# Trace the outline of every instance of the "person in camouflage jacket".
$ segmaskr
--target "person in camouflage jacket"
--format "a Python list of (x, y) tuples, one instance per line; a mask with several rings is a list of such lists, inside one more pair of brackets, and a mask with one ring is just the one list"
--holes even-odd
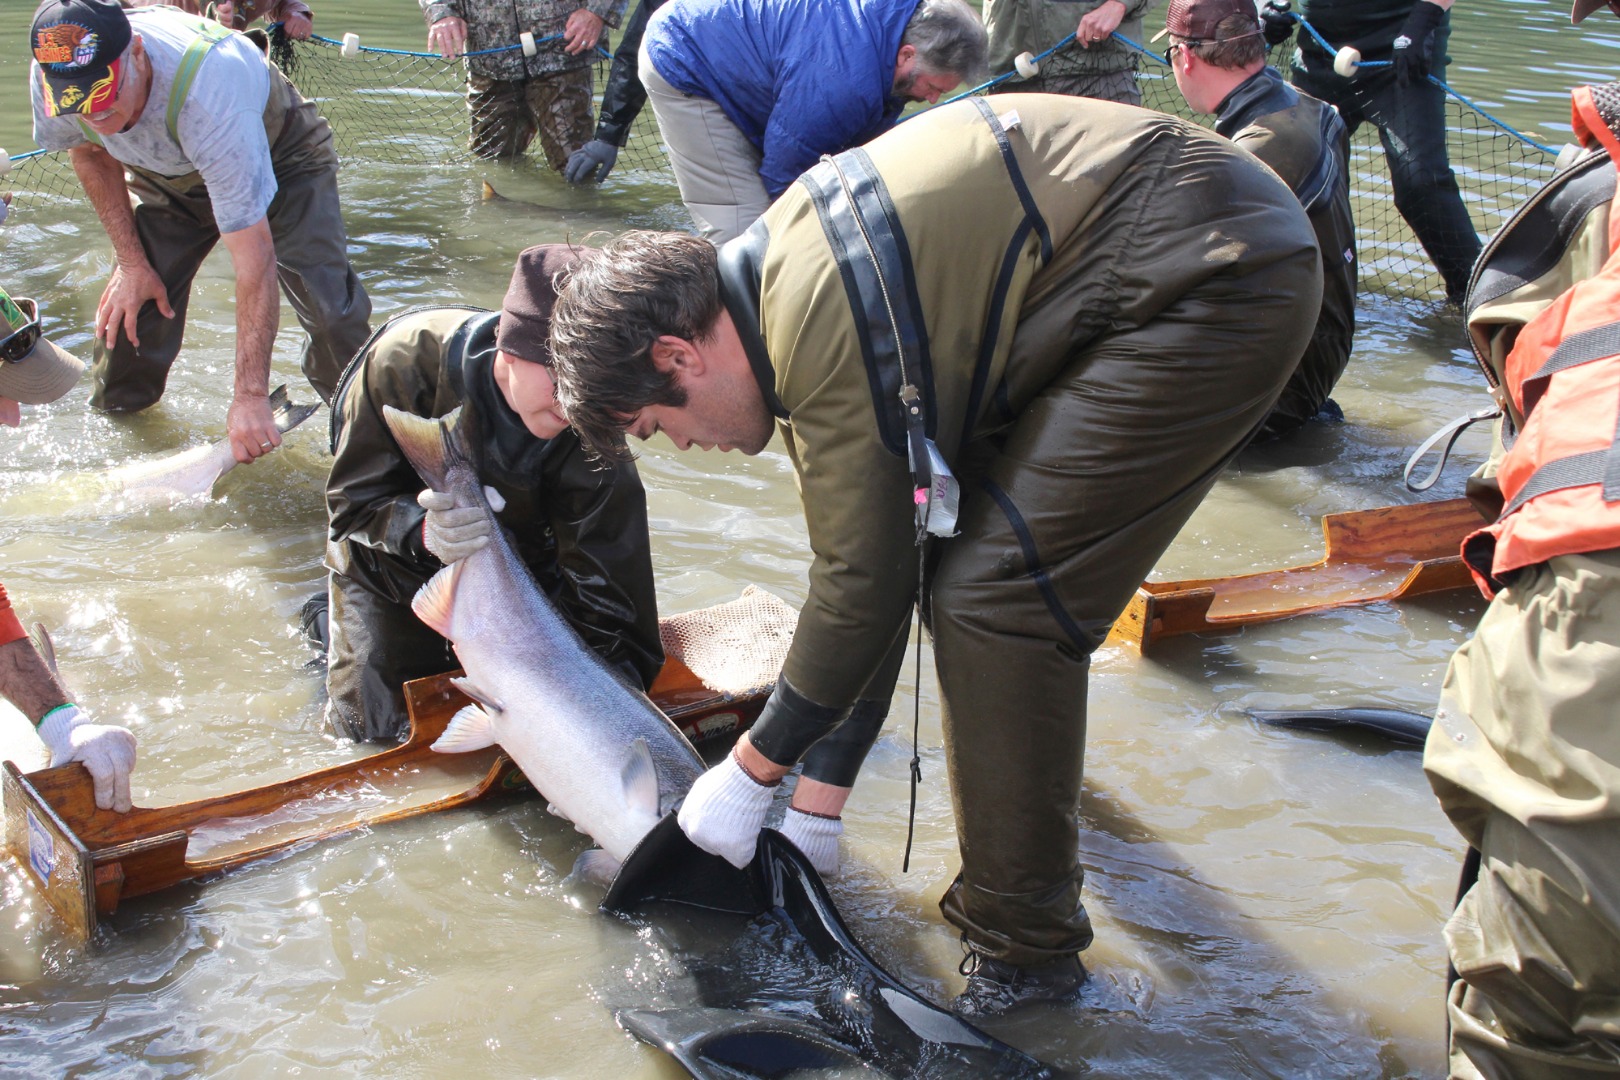
[(997, 92), (1043, 92), (1095, 98), (1140, 106), (1141, 94), (1136, 82), (1137, 52), (1111, 35), (1115, 32), (1138, 43), (1143, 40), (1142, 20), (1149, 0), (985, 0), (984, 19), (989, 38), (991, 75), (1014, 71), (1016, 57), (1025, 50), (1039, 55), (1073, 33), (1075, 40), (1040, 63), (1038, 73), (1031, 78), (1010, 80), (996, 87)]
[[(628, 0), (449, 0), (419, 0), (429, 27), (428, 44), (448, 59), (467, 54), (471, 151), (482, 158), (509, 158), (523, 155), (538, 133), (548, 165), (560, 171), (571, 153), (592, 139), (592, 62), (597, 47), (605, 44), (606, 26), (618, 27)], [(535, 55), (526, 57), (518, 45), (523, 32), (531, 33), (538, 45)]]

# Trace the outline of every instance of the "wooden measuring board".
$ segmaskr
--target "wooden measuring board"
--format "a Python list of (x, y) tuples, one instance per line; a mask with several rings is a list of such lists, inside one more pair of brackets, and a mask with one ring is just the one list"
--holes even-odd
[(1467, 499), (1457, 499), (1326, 515), (1322, 520), (1327, 554), (1311, 564), (1229, 577), (1143, 583), (1113, 627), (1108, 640), (1133, 644), (1144, 650), (1161, 639), (1181, 634), (1227, 629), (1334, 608), (1397, 600), (1416, 595), (1472, 587), (1472, 577), (1458, 555), (1462, 539), (1485, 524)]

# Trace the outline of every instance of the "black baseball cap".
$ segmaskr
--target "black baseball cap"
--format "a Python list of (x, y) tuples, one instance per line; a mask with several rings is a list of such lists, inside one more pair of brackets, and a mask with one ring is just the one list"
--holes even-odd
[(47, 114), (51, 116), (99, 111), (111, 105), (118, 90), (123, 56), (133, 38), (127, 14), (115, 0), (46, 0), (36, 9), (30, 33), (31, 49), (39, 75)]

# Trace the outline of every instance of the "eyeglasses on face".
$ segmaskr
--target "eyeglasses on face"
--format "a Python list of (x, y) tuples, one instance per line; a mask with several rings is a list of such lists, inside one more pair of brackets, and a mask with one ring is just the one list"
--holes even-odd
[[(0, 340), (0, 363), (16, 363), (30, 355), (40, 339), (40, 327), (37, 304), (33, 299), (19, 298), (12, 302), (19, 313), (27, 317), (27, 322), (8, 336)], [(5, 315), (10, 315), (8, 310)]]
[[(1180, 48), (1188, 48), (1195, 49), (1206, 43), (1196, 39), (1188, 39), (1179, 41), (1174, 40), (1163, 50), (1162, 55), (1167, 66), (1173, 66), (1173, 53)], [(1611, 0), (1611, 2), (1620, 3), (1620, 0)]]

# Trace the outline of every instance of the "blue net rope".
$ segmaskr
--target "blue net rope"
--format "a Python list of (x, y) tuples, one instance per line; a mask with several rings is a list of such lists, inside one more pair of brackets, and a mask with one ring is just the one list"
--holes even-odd
[[(337, 151), (344, 160), (477, 167), (468, 144), (469, 119), (464, 62), (428, 53), (363, 46), (346, 51), (339, 40), (320, 38), (294, 42), (276, 33), (273, 54), (306, 96), (315, 100), (333, 128)], [(1447, 93), (1447, 144), (1463, 198), (1478, 233), (1488, 236), (1551, 175), (1554, 151), (1508, 126), (1442, 83)], [(1442, 299), (1444, 286), (1396, 207), (1377, 127), (1367, 122), (1353, 135), (1350, 167), (1363, 290), (1424, 306)], [(36, 152), (12, 156), (0, 189), (16, 192), (18, 214), (45, 212), (53, 200), (83, 198), (66, 155)], [(619, 158), (618, 175), (634, 172), (638, 181), (668, 182), (671, 201), (678, 199), (650, 109), (643, 109)], [(1135, 42), (1120, 38), (1134, 51), (1144, 106), (1206, 124), (1211, 118), (1190, 114), (1162, 57)], [(1042, 77), (1075, 71), (1072, 35), (1037, 56)], [(968, 91), (1015, 90), (1021, 77), (1011, 72)], [(598, 101), (609, 67), (606, 53), (599, 53), (593, 68)], [(1273, 63), (1286, 70), (1293, 44), (1285, 43), (1272, 52)], [(538, 49), (561, 47), (556, 38), (536, 39)], [(492, 53), (523, 48), (515, 43)]]

